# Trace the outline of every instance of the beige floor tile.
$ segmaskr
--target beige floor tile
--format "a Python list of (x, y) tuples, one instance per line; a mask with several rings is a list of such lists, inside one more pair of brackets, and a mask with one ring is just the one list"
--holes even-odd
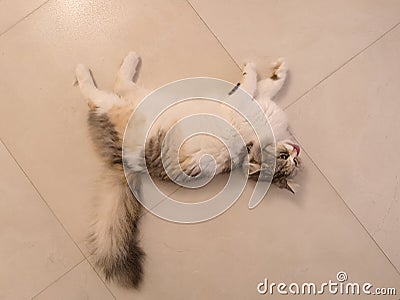
[[(100, 163), (91, 146), (85, 122), (87, 108), (76, 88), (71, 86), (75, 64), (82, 62), (91, 67), (99, 87), (110, 88), (116, 71), (123, 56), (132, 49), (141, 54), (143, 61), (139, 82), (152, 89), (173, 80), (189, 76), (213, 76), (236, 82), (241, 72), (185, 0), (117, 1), (57, 0), (51, 1), (0, 37), (0, 136), (68, 231), (83, 250), (96, 179), (101, 170)], [(122, 289), (109, 284), (117, 299), (260, 299), (255, 287), (266, 277), (271, 281), (302, 282), (334, 280), (338, 271), (346, 271), (350, 281), (371, 282), (377, 287), (396, 287), (400, 292), (400, 276), (316, 167), (304, 154), (305, 170), (300, 176), (301, 189), (295, 196), (274, 187), (255, 210), (247, 210), (252, 182), (234, 206), (220, 217), (197, 225), (181, 225), (163, 221), (149, 213), (144, 215), (141, 225), (142, 244), (147, 254), (144, 283), (139, 291)], [(397, 29), (289, 109), (294, 129), (304, 147), (395, 264), (399, 266), (399, 200), (397, 171), (399, 162), (395, 154), (400, 141), (392, 131), (400, 125), (395, 117), (400, 108), (396, 103), (398, 70), (399, 31)], [(390, 28), (400, 20), (400, 6), (397, 0), (371, 1), (335, 1), (330, 4), (312, 1), (302, 7), (288, 1), (215, 2), (190, 0), (199, 14), (238, 63), (255, 58), (265, 74), (266, 63), (280, 56), (286, 56), (291, 66), (291, 78), (279, 97), (281, 106), (286, 106)], [(0, 223), (2, 271), (0, 278), (0, 299), (22, 299), (35, 295), (82, 259), (82, 255), (4, 149), (0, 149), (1, 171), (0, 192), (6, 195)], [(113, 298), (85, 260), (38, 296), (47, 299)], [(2, 8), (10, 5), (10, 0), (0, 0), (0, 31), (39, 5), (36, 0), (14, 5), (6, 14)], [(192, 191), (180, 188), (173, 196), (184, 202), (201, 201), (216, 193), (225, 181), (223, 176), (204, 189)], [(173, 185), (163, 185), (164, 190), (171, 194), (177, 187)], [(319, 299), (332, 299), (329, 294)], [(385, 101), (383, 105), (373, 99)]]
[(400, 63), (398, 59), (400, 48), (400, 28), (396, 28), (382, 39), (363, 53), (302, 99), (288, 110), (296, 136), (322, 171), (329, 179), (352, 210), (376, 240), (400, 271), (400, 195), (399, 174), (400, 160), (396, 150), (400, 145), (400, 137), (397, 131), (400, 127), (400, 104), (399, 99), (400, 87), (397, 81), (400, 75)]
[(4, 32), (19, 21), (46, 2), (46, 0), (32, 0), (28, 1), (20, 0), (0, 0), (0, 35)]
[(344, 0), (327, 2), (315, 0), (302, 3), (287, 0), (283, 1), (267, 0), (244, 1), (236, 0), (227, 2), (222, 0), (213, 1), (195, 0), (190, 0), (193, 6), (239, 65), (246, 61), (251, 60), (270, 62), (279, 57), (286, 57), (290, 68), (290, 83), (281, 93), (281, 104), (285, 106), (292, 102), (362, 49), (367, 46), (390, 28), (400, 21), (400, 4), (398, 0), (370, 1), (361, 0), (351, 1)]
[[(145, 266), (145, 279), (139, 291), (122, 289), (110, 284), (113, 294), (119, 299), (131, 299), (135, 297), (146, 299), (260, 299), (256, 289), (258, 283), (266, 277), (272, 282), (295, 282), (300, 283), (314, 281), (318, 284), (335, 278), (338, 271), (346, 271), (350, 281), (362, 283), (366, 281), (373, 283), (375, 287), (392, 287), (400, 288), (400, 276), (350, 212), (342, 201), (307, 157), (303, 154), (304, 170), (299, 176), (300, 189), (296, 195), (274, 188), (270, 190), (268, 195), (258, 207), (253, 210), (247, 209), (247, 200), (252, 190), (250, 184), (236, 204), (224, 214), (210, 221), (198, 224), (181, 225), (164, 221), (150, 214), (145, 215), (141, 224), (142, 238), (142, 245), (147, 254)], [(332, 299), (332, 295), (324, 295), (319, 299)], [(268, 299), (279, 298), (268, 294)], [(192, 197), (191, 193), (186, 194), (181, 197)], [(302, 299), (310, 299), (310, 296), (298, 297)]]
[(0, 178), (0, 238), (1, 242), (0, 251), (1, 270), (0, 275), (0, 299), (28, 299), (67, 271), (83, 258), (78, 249), (43, 201), (9, 154), (3, 144), (0, 142), (0, 163), (1, 167)]
[(114, 298), (89, 264), (86, 260), (80, 264), (45, 290), (32, 299), (43, 300), (55, 300), (53, 299), (62, 300), (87, 300), (91, 299), (95, 300), (114, 299)]
[(114, 75), (124, 55), (133, 49), (142, 55), (143, 65), (138, 79), (151, 89), (167, 82), (188, 76), (213, 76), (235, 81), (240, 72), (223, 49), (209, 32), (186, 2), (182, 0), (140, 2), (136, 1), (71, 1), (51, 1), (10, 31), (0, 37), (1, 57), (0, 94), (3, 100), (0, 104), (0, 134), (35, 184), (76, 241), (83, 246), (88, 220), (90, 201), (94, 187), (93, 183), (100, 172), (100, 162), (92, 148), (85, 123), (87, 108), (77, 88), (72, 87), (75, 64), (83, 62), (92, 68), (98, 84), (105, 88), (111, 88)]

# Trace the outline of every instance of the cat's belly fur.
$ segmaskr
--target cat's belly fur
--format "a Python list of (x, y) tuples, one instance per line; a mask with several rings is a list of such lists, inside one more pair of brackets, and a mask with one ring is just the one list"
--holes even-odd
[[(145, 156), (146, 166), (149, 174), (162, 180), (177, 179), (182, 179), (186, 176), (194, 177), (200, 174), (208, 176), (228, 172), (239, 165), (246, 153), (244, 144), (233, 143), (235, 135), (240, 135), (246, 144), (256, 139), (250, 127), (237, 119), (233, 120), (232, 115), (227, 112), (226, 107), (214, 102), (208, 101), (193, 102), (188, 101), (174, 107), (162, 115), (154, 122), (147, 120), (145, 115), (141, 117), (143, 121), (137, 122), (133, 126), (127, 125), (132, 128), (125, 133), (125, 143), (129, 142), (129, 136), (133, 140), (144, 132), (152, 125), (145, 143)], [(207, 114), (216, 116), (228, 122), (234, 123), (234, 126), (227, 126), (231, 129), (221, 130), (220, 133), (228, 144), (229, 152), (226, 146), (215, 138), (205, 134), (194, 136), (186, 140), (184, 138), (188, 136), (187, 129), (177, 122), (183, 118), (197, 114)], [(286, 122), (274, 117), (282, 111), (273, 103), (263, 108), (270, 122), (271, 127), (275, 127), (278, 139), (286, 132), (287, 126)], [(175, 125), (177, 129), (169, 133), (169, 137), (164, 141), (167, 132), (171, 130)], [(196, 124), (201, 129), (202, 125)], [(202, 160), (201, 169), (199, 163)]]
[[(148, 171), (152, 176), (160, 178), (164, 180), (173, 179), (183, 180), (200, 175), (201, 176), (210, 176), (230, 171), (233, 167), (231, 163), (235, 165), (239, 162), (237, 145), (229, 145), (230, 141), (233, 140), (234, 129), (228, 124), (218, 129), (215, 135), (227, 141), (225, 145), (210, 133), (209, 135), (205, 128), (215, 128), (219, 125), (213, 124), (215, 117), (227, 121), (226, 112), (220, 104), (215, 102), (207, 101), (193, 102), (192, 100), (180, 104), (168, 111), (155, 121), (149, 134), (150, 138), (146, 139), (145, 156)], [(179, 123), (179, 121), (186, 117), (190, 117), (196, 115), (207, 116), (203, 119), (187, 123)], [(193, 135), (193, 132), (199, 132), (203, 133)], [(231, 148), (229, 153), (227, 147)], [(194, 128), (189, 128), (194, 124)]]
[(185, 181), (191, 177), (202, 176), (208, 176), (212, 177), (214, 175), (231, 171), (231, 158), (225, 146), (212, 138), (205, 136), (196, 136), (190, 139), (183, 144), (180, 149), (176, 149), (178, 145), (164, 145), (165, 148), (162, 151), (162, 142), (165, 136), (165, 132), (159, 131), (157, 135), (152, 136), (146, 143), (145, 152), (145, 157), (147, 169), (150, 175), (164, 180), (180, 180)]

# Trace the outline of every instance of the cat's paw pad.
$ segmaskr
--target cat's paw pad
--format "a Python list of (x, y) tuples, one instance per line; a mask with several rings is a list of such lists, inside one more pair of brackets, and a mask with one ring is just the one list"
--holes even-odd
[(282, 78), (285, 77), (288, 70), (287, 63), (282, 59), (284, 58), (280, 58), (274, 63), (273, 64), (273, 69), (272, 74), (270, 78), (274, 80), (277, 80)]

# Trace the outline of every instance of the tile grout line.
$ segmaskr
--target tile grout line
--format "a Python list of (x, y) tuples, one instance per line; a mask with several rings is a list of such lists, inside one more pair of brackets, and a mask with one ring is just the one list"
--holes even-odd
[[(36, 297), (43, 292), (49, 287), (58, 281), (86, 260), (114, 298), (116, 299), (114, 295), (111, 291), (83, 252), (61, 222), (45, 200), (44, 198), (25, 171), (5, 144), (1, 138), (0, 141), (19, 168), (23, 173), (53, 215), (77, 247), (83, 256), (83, 259), (38, 293), (32, 299)], [(340, 66), (314, 85), (300, 96), (294, 101), (283, 109), (286, 110), (301, 99), (318, 86), (329, 78), (335, 73), (341, 69), (376, 43), (397, 27), (400, 23), (400, 21), (375, 40), (342, 64)], [(379, 245), (366, 228), (347, 204), (339, 193), (315, 162), (308, 153), (309, 152), (305, 151), (310, 160), (332, 188), (369, 236), (374, 242), (378, 248), (384, 255), (400, 276), (400, 272)], [(240, 66), (211, 29), (190, 2), (191, 1), (187, 0), (188, 3), (198, 17), (214, 37), (236, 66), (241, 70)], [(0, 37), (5, 34), (45, 5), (51, 0), (46, 1), (0, 33)], [(179, 188), (171, 193), (169, 195), (174, 194)], [(146, 211), (142, 216), (148, 213), (147, 209)]]
[(398, 275), (400, 276), (400, 270), (396, 267), (392, 261), (374, 238), (367, 228), (364, 225), (347, 203), (341, 195), (321, 169), (318, 166), (311, 156), (304, 147), (299, 138), (294, 135), (293, 134), (294, 137), (299, 143), (307, 156), (308, 156), (312, 163), (317, 169), (328, 183), (337, 195), (342, 201), (348, 210), (350, 211), (353, 216), (362, 227), (367, 234), (385, 257), (395, 270)]
[[(336, 69), (330, 73), (321, 80), (314, 85), (295, 100), (284, 108), (285, 111), (290, 107), (299, 101), (318, 86), (344, 67), (363, 53), (372, 46), (378, 42), (382, 39), (388, 34), (399, 26), (400, 22), (398, 22), (371, 43), (365, 47), (346, 61)], [(304, 151), (310, 159), (313, 164), (322, 175), (325, 179), (342, 201), (357, 221), (362, 227), (367, 234), (396, 271), (399, 276), (400, 274), (400, 270), (396, 267), (392, 261), (364, 225), (347, 203), (343, 198), (339, 192), (324, 173), (317, 165), (308, 152), (305, 150)], [(301, 145), (300, 139), (293, 134), (296, 140), (298, 140)], [(302, 145), (303, 149), (305, 149), (304, 146)]]
[[(369, 48), (375, 44), (396, 28), (400, 23), (400, 21), (386, 31), (376, 39), (358, 52), (352, 56), (337, 68), (335, 69), (322, 79), (315, 84), (291, 103), (284, 108), (283, 109), (284, 111), (296, 103), (322, 83), (332, 76), (334, 74), (367, 50)], [(399, 275), (400, 275), (400, 272), (397, 268), (392, 262), (377, 242), (351, 209), (347, 204), (339, 193), (322, 171), (316, 164), (306, 150), (305, 152), (317, 169), (322, 175), (335, 192), (343, 202), (347, 208), (352, 214), (368, 235), (374, 242), (378, 248), (383, 254)], [(220, 40), (201, 16), (191, 3), (190, 0), (185, 0), (193, 10), (198, 17), (214, 37), (230, 58), (234, 63), (240, 70), (242, 69)], [(147, 209), (146, 211), (141, 217), (148, 213)], [(156, 205), (157, 207), (162, 201)], [(174, 194), (175, 192), (170, 194)]]
[[(169, 193), (160, 201), (152, 207), (150, 208), (152, 209), (148, 209), (145, 207), (143, 207), (144, 211), (144, 212), (139, 215), (139, 219), (140, 219), (151, 211), (158, 206), (168, 198), (182, 188), (181, 186), (178, 186), (175, 190)], [(143, 206), (141, 203), (140, 204)]]
[(8, 32), (21, 22), (30, 16), (46, 4), (51, 0), (47, 0), (40, 5), (31, 11), (20, 19), (18, 20), (14, 23), (5, 29), (4, 31), (0, 32), (0, 37)]
[(224, 50), (233, 62), (239, 69), (240, 70), (242, 70), (242, 66), (241, 68), (240, 66), (233, 57), (216, 35), (208, 25), (206, 22), (200, 15), (191, 3), (190, 0), (186, 0), (186, 1), (193, 10), (198, 17), (205, 26), (214, 37), (216, 40)]
[(87, 257), (86, 260), (90, 266), (92, 270), (96, 273), (97, 276), (109, 292), (115, 300), (116, 300), (116, 296), (114, 294), (108, 286), (106, 282), (105, 281), (96, 269), (95, 267)]
[(393, 26), (386, 31), (376, 39), (358, 52), (352, 56), (342, 64), (327, 75), (298, 97), (292, 102), (286, 106), (283, 110), (287, 109), (295, 104), (303, 98), (309, 93), (316, 88), (322, 83), (328, 79), (337, 72), (341, 70), (343, 68), (349, 63), (365, 52), (368, 49), (379, 41), (392, 31), (398, 26), (399, 26), (400, 22), (398, 22)]
[(86, 260), (86, 258), (84, 258), (76, 264), (72, 266), (72, 267), (57, 278), (41, 290), (30, 299), (32, 300), (38, 296), (46, 290), (51, 286), (57, 282), (62, 278), (68, 274), (72, 271), (78, 266)]
[(40, 192), (36, 186), (14, 156), (1, 138), (0, 139), (0, 143), (4, 146), (6, 150), (18, 167), (28, 181), (34, 189), (50, 212), (60, 225), (64, 231), (77, 248), (81, 254), (83, 258), (86, 258), (86, 256), (78, 245), (76, 241), (74, 240), (69, 232), (65, 227), (53, 210), (51, 208)]

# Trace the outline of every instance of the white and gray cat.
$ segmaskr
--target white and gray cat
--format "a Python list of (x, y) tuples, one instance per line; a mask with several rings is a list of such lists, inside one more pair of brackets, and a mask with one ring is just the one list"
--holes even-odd
[[(118, 72), (113, 93), (100, 90), (95, 85), (89, 69), (81, 64), (76, 67), (76, 79), (82, 93), (90, 108), (88, 120), (91, 137), (106, 166), (102, 176), (102, 181), (97, 193), (95, 217), (92, 226), (89, 240), (92, 253), (96, 264), (104, 273), (107, 279), (112, 279), (125, 286), (137, 287), (143, 276), (143, 267), (144, 253), (138, 245), (138, 221), (141, 207), (130, 188), (140, 190), (140, 174), (145, 168), (152, 176), (168, 180), (165, 167), (161, 158), (161, 148), (166, 132), (185, 114), (186, 108), (177, 109), (173, 114), (154, 125), (146, 141), (146, 148), (135, 144), (133, 135), (124, 139), (130, 149), (137, 149), (137, 157), (127, 163), (133, 168), (131, 172), (124, 173), (122, 151), (122, 140), (131, 114), (149, 92), (132, 81), (140, 59), (135, 52), (130, 52), (124, 60)], [(299, 154), (300, 150), (299, 146), (292, 142), (287, 120), (282, 110), (271, 100), (282, 87), (287, 75), (287, 66), (281, 59), (274, 66), (271, 76), (258, 81), (254, 64), (250, 63), (245, 66), (242, 79), (238, 86), (250, 95), (249, 101), (257, 101), (267, 117), (275, 138), (276, 164), (272, 182), (281, 188), (287, 189), (294, 193), (288, 182), (296, 173), (300, 164)], [(242, 164), (245, 156), (248, 156), (249, 168), (248, 175), (250, 179), (262, 180), (262, 168), (261, 155), (264, 150), (249, 131), (247, 125), (236, 119), (230, 119), (246, 143), (244, 150), (242, 146), (230, 154), (224, 145), (210, 138), (198, 136), (191, 141), (183, 144), (179, 152), (173, 150), (162, 153), (172, 156), (178, 155), (180, 159), (171, 159), (178, 164), (168, 165), (168, 175), (179, 169), (188, 177), (195, 177), (207, 170), (199, 168), (199, 160), (205, 153), (215, 157), (216, 167), (212, 170), (217, 174), (228, 172)], [(143, 123), (129, 122), (128, 127), (131, 133), (143, 134), (143, 124), (150, 121), (142, 116)], [(224, 106), (219, 106), (218, 110), (227, 119), (231, 118), (231, 114), (226, 114)], [(214, 106), (208, 108), (215, 112)], [(131, 136), (133, 144), (129, 144)]]

